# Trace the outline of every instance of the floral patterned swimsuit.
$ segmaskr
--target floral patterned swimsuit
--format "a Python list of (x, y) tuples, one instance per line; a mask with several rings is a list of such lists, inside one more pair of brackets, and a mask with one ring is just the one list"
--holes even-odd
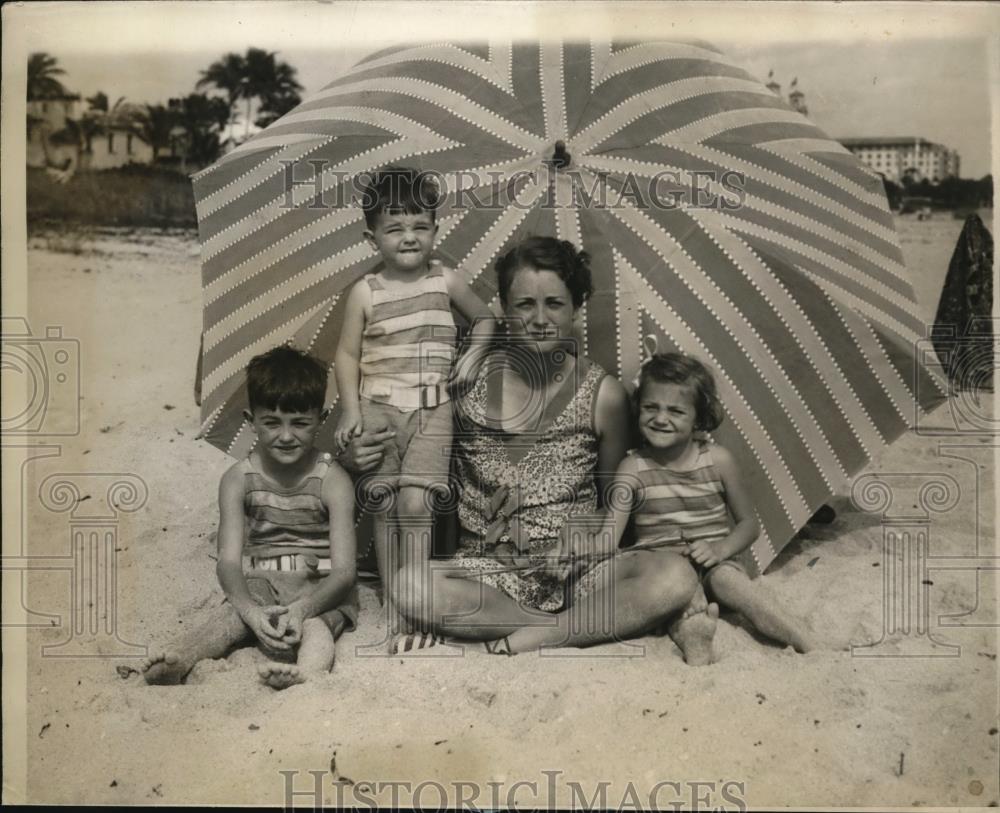
[(503, 358), (498, 354), (488, 357), (475, 384), (456, 404), (455, 449), (457, 470), (462, 489), (458, 512), (463, 532), (453, 564), (481, 575), (480, 580), (526, 606), (550, 612), (561, 610), (569, 601), (593, 589), (593, 579), (579, 578), (570, 590), (565, 582), (542, 573), (490, 572), (518, 564), (542, 564), (558, 545), (560, 530), (571, 516), (597, 512), (597, 496), (594, 474), (597, 466), (599, 441), (593, 424), (598, 386), (607, 373), (594, 363), (578, 358), (574, 380), (578, 385), (574, 392), (570, 380), (556, 393), (536, 426), (522, 433), (505, 432), (489, 414), (499, 405)]

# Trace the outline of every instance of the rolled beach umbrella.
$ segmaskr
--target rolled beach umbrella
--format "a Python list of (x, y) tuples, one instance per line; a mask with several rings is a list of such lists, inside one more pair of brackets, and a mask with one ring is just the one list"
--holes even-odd
[[(249, 450), (253, 436), (243, 424), (243, 368), (253, 355), (288, 340), (333, 364), (346, 290), (379, 260), (363, 238), (363, 216), (356, 202), (356, 175), (393, 163), (436, 173), (445, 199), (439, 211), (438, 252), (463, 272), (485, 302), (497, 302), (492, 264), (501, 253), (530, 233), (571, 240), (591, 254), (595, 291), (580, 320), (583, 353), (628, 384), (636, 374), (651, 336), (661, 351), (677, 350), (703, 359), (715, 371), (727, 417), (715, 436), (742, 464), (764, 531), (747, 558), (750, 568), (761, 572), (823, 501), (840, 492), (871, 457), (944, 397), (942, 385), (918, 362), (918, 351), (925, 334), (879, 177), (756, 79), (706, 43), (638, 42), (507, 42), (463, 44), (442, 41), (375, 52), (194, 179), (202, 254), (204, 305), (202, 436), (237, 457)], [(321, 442), (331, 446), (336, 413), (321, 432)]]

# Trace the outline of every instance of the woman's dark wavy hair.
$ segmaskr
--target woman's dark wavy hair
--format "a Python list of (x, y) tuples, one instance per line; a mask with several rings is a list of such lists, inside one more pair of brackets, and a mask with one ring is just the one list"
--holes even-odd
[(697, 359), (677, 353), (659, 353), (654, 355), (642, 365), (633, 397), (633, 407), (637, 415), (644, 387), (651, 382), (680, 385), (690, 387), (693, 392), (696, 413), (695, 422), (695, 429), (706, 432), (714, 431), (724, 421), (724, 412), (711, 371)]
[(574, 307), (579, 309), (593, 292), (589, 255), (584, 251), (578, 251), (573, 243), (546, 236), (532, 236), (523, 240), (501, 257), (495, 264), (499, 293), (502, 304), (506, 305), (507, 297), (516, 271), (523, 267), (531, 267), (540, 270), (549, 270), (557, 273), (570, 292)]
[(306, 412), (313, 409), (323, 410), (325, 403), (328, 373), (326, 367), (312, 355), (287, 345), (281, 345), (251, 359), (246, 369), (248, 402), (251, 413), (257, 408), (287, 412)]
[(416, 215), (426, 213), (434, 220), (436, 216), (436, 210), (440, 203), (440, 191), (435, 178), (432, 174), (411, 168), (390, 165), (374, 173), (366, 179), (361, 188), (361, 203), (368, 230), (374, 230), (379, 216), (384, 213)]

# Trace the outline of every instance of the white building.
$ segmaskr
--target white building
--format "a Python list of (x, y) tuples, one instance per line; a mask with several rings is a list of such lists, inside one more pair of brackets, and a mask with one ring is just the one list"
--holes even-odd
[(919, 137), (878, 137), (874, 138), (842, 138), (839, 142), (866, 165), (895, 183), (901, 183), (905, 177), (917, 182), (926, 179), (932, 183), (937, 183), (945, 179), (959, 176), (960, 159), (957, 151)]

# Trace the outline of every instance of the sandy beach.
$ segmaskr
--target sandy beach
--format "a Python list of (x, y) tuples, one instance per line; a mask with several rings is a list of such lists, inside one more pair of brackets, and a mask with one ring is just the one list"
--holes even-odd
[[(710, 807), (728, 804), (718, 791), (725, 783), (751, 807), (870, 806), (986, 806), (998, 803), (998, 573), (955, 561), (995, 552), (993, 437), (977, 434), (927, 434), (927, 429), (947, 430), (952, 409), (947, 404), (871, 462), (867, 472), (892, 473), (910, 517), (920, 514), (919, 488), (934, 479), (957, 483), (955, 499), (927, 515), (931, 557), (949, 557), (950, 568), (927, 570), (930, 630), (866, 653), (832, 649), (800, 656), (757, 639), (733, 617), (724, 616), (715, 639), (716, 663), (691, 669), (668, 638), (651, 636), (629, 644), (503, 659), (470, 652), (458, 658), (388, 658), (382, 654), (385, 626), (374, 592), (364, 587), (360, 628), (340, 641), (336, 666), (328, 677), (278, 693), (260, 683), (255, 669), (264, 657), (252, 646), (196, 668), (183, 687), (147, 687), (139, 674), (120, 675), (115, 666), (132, 664), (196, 623), (201, 612), (222, 599), (213, 571), (217, 483), (231, 459), (195, 436), (200, 422), (192, 394), (201, 318), (199, 250), (194, 233), (108, 232), (75, 237), (40, 234), (28, 239), (29, 320), (36, 335), (53, 325), (80, 342), (81, 432), (26, 468), (24, 507), (30, 556), (66, 557), (74, 518), (100, 506), (109, 482), (131, 474), (149, 490), (141, 508), (116, 512), (117, 604), (111, 607), (113, 635), (102, 638), (92, 657), (54, 657), (41, 651), (68, 640), (73, 597), (67, 572), (41, 571), (26, 577), (26, 606), (62, 619), (27, 631), (28, 787), (31, 802), (93, 804), (156, 803), (283, 804), (290, 776), (297, 791), (313, 788), (308, 771), (334, 771), (323, 778), (324, 803), (335, 804), (367, 782), (502, 782), (501, 806), (516, 779), (537, 783), (539, 796), (523, 786), (512, 800), (524, 805), (574, 803), (571, 782), (579, 782), (588, 800), (605, 780), (608, 806), (619, 807), (630, 781), (644, 807), (656, 783), (677, 781), (681, 792), (661, 786), (657, 802), (692, 807), (690, 780), (714, 782)], [(809, 528), (788, 546), (763, 579), (768, 587), (829, 642), (874, 644), (883, 636), (883, 515), (859, 510), (845, 493), (833, 500), (839, 516), (833, 525)], [(927, 222), (901, 216), (897, 224), (921, 310), (929, 323), (962, 221), (942, 212)], [(39, 503), (39, 489), (57, 472), (79, 482), (76, 506), (58, 512)], [(920, 657), (896, 657), (916, 642), (925, 648)], [(484, 786), (475, 807), (497, 807)], [(440, 805), (432, 787), (419, 802)], [(548, 776), (554, 776), (555, 798), (545, 798)]]

